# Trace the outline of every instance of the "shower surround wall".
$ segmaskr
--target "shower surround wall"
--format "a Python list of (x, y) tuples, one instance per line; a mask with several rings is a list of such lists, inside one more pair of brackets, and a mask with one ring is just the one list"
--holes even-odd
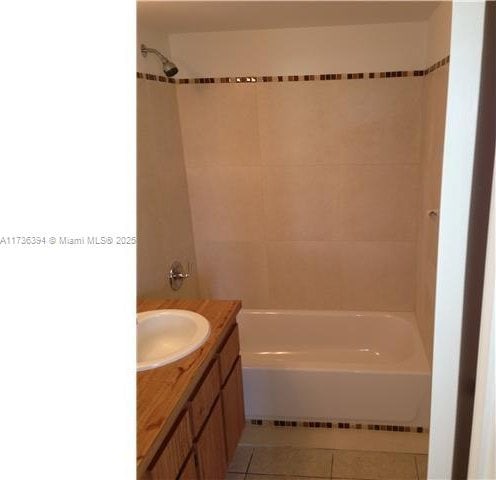
[(242, 84), (182, 85), (177, 88), (185, 159), (191, 203), (201, 294), (206, 297), (241, 298), (246, 308), (269, 308), (413, 311), (415, 307), (417, 213), (419, 206), (422, 97), (423, 77), (406, 78)]
[(429, 362), (432, 360), (432, 347), (434, 328), (435, 289), (436, 282), (437, 252), (439, 216), (430, 216), (427, 212), (434, 211), (439, 212), (442, 166), (448, 75), (448, 68), (444, 67), (432, 73), (425, 79), (424, 90), (424, 129), (421, 170), (422, 174), (422, 182), (421, 207), (419, 212), (418, 251), (416, 309), (419, 328)]
[[(242, 298), (245, 307), (361, 309), (415, 311), (424, 345), (430, 359), (432, 336), (437, 224), (426, 216), (426, 209), (436, 209), (440, 180), (445, 97), (448, 66), (444, 66), (424, 77), (380, 78), (355, 80), (295, 82), (249, 83), (198, 84), (178, 85), (183, 77), (217, 77), (243, 75), (292, 75), (304, 72), (377, 72), (428, 67), (449, 54), (450, 4), (443, 1), (427, 22), (415, 23), (347, 26), (237, 32), (174, 34), (164, 37), (163, 32), (141, 30), (139, 41), (152, 42), (172, 56), (180, 69), (175, 85), (156, 82), (158, 88), (173, 88), (177, 90), (202, 296)], [(160, 75), (155, 66), (141, 70)]]
[(137, 252), (138, 282), (137, 288), (138, 296), (178, 298), (193, 298), (199, 295), (196, 274), (185, 281), (182, 288), (176, 292), (170, 289), (166, 276), (173, 261), (180, 260), (185, 267), (188, 261), (195, 262), (195, 255), (190, 210), (179, 123), (176, 93), (173, 85), (161, 84), (143, 79), (137, 79), (137, 120), (138, 132), (137, 145), (138, 149), (137, 176), (138, 245)]
[[(421, 162), (422, 184), (421, 205), (418, 222), (417, 281), (416, 300), (416, 313), (419, 330), (429, 362), (432, 362), (432, 346), (433, 342), (438, 230), (439, 224), (439, 218), (429, 216), (427, 212), (434, 210), (439, 211), (445, 122), (448, 78), (448, 67), (446, 66), (429, 74), (424, 80), (423, 105), (423, 138)], [(451, 7), (449, 3), (443, 1), (434, 12), (427, 25), (428, 44), (427, 57), (429, 61), (447, 54), (449, 50), (451, 15)]]

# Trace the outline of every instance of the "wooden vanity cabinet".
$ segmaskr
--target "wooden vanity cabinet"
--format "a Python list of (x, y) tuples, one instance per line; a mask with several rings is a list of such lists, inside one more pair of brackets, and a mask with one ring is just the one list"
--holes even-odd
[(194, 452), (192, 451), (183, 469), (179, 475), (178, 480), (199, 480), (200, 477), (198, 476), (196, 462), (196, 458)]
[(168, 437), (165, 441), (161, 449), (158, 453), (149, 472), (148, 478), (153, 480), (174, 479), (178, 476), (184, 462), (188, 456), (193, 444), (189, 416), (185, 411), (176, 423)]
[(230, 372), (231, 372), (233, 366), (239, 355), (240, 350), (239, 337), (239, 329), (237, 324), (235, 324), (233, 329), (224, 342), (219, 351), (219, 358), (220, 374), (221, 384), (224, 385)]
[(236, 323), (220, 347), (192, 394), (183, 412), (161, 447), (144, 478), (155, 480), (220, 480), (225, 478), (227, 467), (233, 456), (245, 423), (242, 381), (241, 358), (239, 354), (239, 331)]
[(222, 389), (223, 418), (226, 444), (226, 457), (229, 462), (232, 458), (237, 446), (245, 424), (244, 409), (243, 390), (241, 364), (241, 357), (238, 356), (234, 366)]
[(219, 398), (218, 398), (206, 423), (203, 429), (195, 443), (199, 469), (201, 479), (208, 480), (215, 480), (224, 479), (227, 471), (227, 463), (223, 417), (222, 404)]
[(219, 369), (217, 359), (215, 359), (210, 366), (196, 390), (191, 399), (189, 411), (190, 415), (193, 435), (196, 438), (205, 422), (219, 394), (221, 387)]

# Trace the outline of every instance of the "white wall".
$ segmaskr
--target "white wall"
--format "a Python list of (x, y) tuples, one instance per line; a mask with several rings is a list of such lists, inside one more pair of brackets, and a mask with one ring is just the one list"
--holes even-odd
[(426, 59), (426, 66), (430, 66), (440, 59), (445, 57), (449, 54), (450, 48), (451, 13), (451, 8), (452, 6), (450, 1), (443, 1), (435, 10), (427, 23), (427, 36)]
[(468, 226), (478, 107), (484, 13), (484, 2), (453, 2), (448, 95), (441, 194), (441, 208), (437, 273), (433, 368), (428, 479), (452, 479), (452, 470), (457, 404), (459, 366)]
[(419, 69), (425, 66), (427, 30), (427, 21), (414, 23), (395, 23), (372, 25), (354, 25), (327, 27), (295, 28), (267, 30), (169, 34), (172, 60), (179, 66), (178, 78), (235, 76), (254, 75), (281, 75), (344, 72), (361, 72), (390, 70)]

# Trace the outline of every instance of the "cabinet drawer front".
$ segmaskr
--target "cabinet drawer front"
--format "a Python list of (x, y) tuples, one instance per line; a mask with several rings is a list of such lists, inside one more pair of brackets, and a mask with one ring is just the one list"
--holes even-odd
[(219, 398), (216, 403), (196, 443), (199, 467), (199, 470), (202, 480), (221, 480), (225, 478), (227, 467), (225, 448), (223, 420), (222, 415), (222, 406)]
[(224, 384), (231, 369), (239, 354), (240, 347), (239, 340), (239, 331), (237, 323), (234, 328), (229, 337), (222, 348), (219, 355), (221, 376), (221, 384)]
[(180, 475), (179, 474), (178, 480), (198, 480), (198, 476), (196, 467), (195, 456), (193, 452), (192, 453), (183, 470)]
[(181, 419), (172, 430), (172, 433), (168, 440), (166, 440), (165, 447), (150, 471), (152, 480), (168, 480), (176, 478), (192, 447), (192, 438), (189, 417), (186, 411)]
[(191, 421), (193, 429), (193, 434), (195, 438), (200, 431), (205, 420), (220, 391), (220, 382), (218, 362), (215, 360), (192, 398), (190, 407)]
[(245, 418), (243, 392), (242, 376), (241, 361), (241, 357), (238, 356), (236, 363), (222, 390), (222, 396), (226, 445), (227, 462), (230, 463), (233, 457), (240, 437), (245, 425)]

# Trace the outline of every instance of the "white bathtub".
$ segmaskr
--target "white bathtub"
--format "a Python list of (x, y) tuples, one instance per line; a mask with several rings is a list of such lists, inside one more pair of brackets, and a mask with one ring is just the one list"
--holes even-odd
[(417, 328), (414, 315), (410, 313), (349, 312), (343, 311), (303, 311), (281, 310), (264, 311), (243, 309), (238, 316), (241, 346), (246, 415), (250, 419), (277, 419), (321, 421), (352, 421), (371, 424), (418, 426), (428, 427), (430, 395), (430, 370)]

